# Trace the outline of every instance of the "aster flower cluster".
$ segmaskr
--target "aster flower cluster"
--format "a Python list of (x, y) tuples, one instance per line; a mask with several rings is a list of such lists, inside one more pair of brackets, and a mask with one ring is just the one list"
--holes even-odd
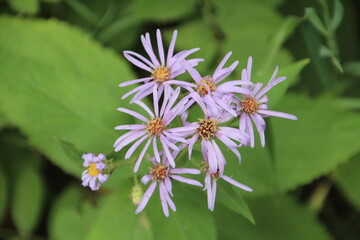
[[(157, 51), (153, 48), (149, 33), (140, 37), (148, 58), (132, 51), (124, 51), (125, 58), (140, 69), (149, 72), (148, 77), (128, 81), (121, 83), (120, 87), (139, 84), (122, 97), (122, 100), (132, 95), (130, 102), (139, 106), (143, 109), (145, 114), (124, 108), (118, 108), (118, 111), (132, 116), (137, 124), (119, 125), (114, 128), (126, 132), (119, 137), (114, 144), (115, 152), (121, 151), (126, 148), (125, 159), (130, 159), (138, 149), (139, 153), (134, 160), (134, 172), (137, 173), (142, 162), (147, 159), (147, 155), (153, 156), (150, 160), (153, 165), (149, 173), (142, 177), (141, 182), (146, 185), (150, 183), (148, 188), (137, 203), (136, 215), (144, 209), (157, 186), (158, 186), (164, 215), (169, 216), (169, 209), (177, 211), (173, 200), (172, 181), (177, 181), (201, 187), (207, 191), (207, 200), (209, 210), (213, 211), (215, 204), (217, 181), (221, 179), (241, 189), (251, 192), (251, 188), (238, 182), (230, 177), (224, 174), (227, 162), (219, 143), (234, 153), (240, 163), (241, 161), (240, 149), (247, 146), (255, 147), (254, 126), (260, 136), (261, 146), (265, 145), (265, 131), (266, 125), (265, 118), (272, 116), (296, 120), (294, 115), (269, 110), (267, 93), (270, 89), (286, 79), (286, 77), (277, 77), (278, 67), (266, 86), (261, 83), (255, 83), (251, 81), (252, 57), (248, 59), (247, 69), (242, 69), (241, 80), (233, 80), (228, 78), (240, 62), (236, 61), (225, 67), (231, 55), (231, 51), (226, 54), (213, 73), (203, 76), (195, 68), (203, 59), (189, 57), (200, 48), (196, 48), (175, 53), (175, 43), (178, 31), (174, 31), (167, 53), (165, 52), (160, 30), (156, 31)], [(100, 184), (107, 180), (107, 175), (100, 174), (104, 167), (100, 164), (102, 156), (86, 155), (85, 161), (92, 162), (83, 166), (88, 167), (83, 176), (83, 186), (89, 185), (92, 190), (97, 190)], [(201, 149), (202, 157), (201, 165), (196, 162), (200, 169), (186, 168), (177, 168), (177, 159), (180, 152), (187, 150), (189, 161), (199, 161), (191, 158), (195, 147)], [(202, 117), (195, 122), (188, 122), (188, 116), (192, 114), (191, 109), (196, 105), (200, 107), (202, 112)], [(199, 181), (180, 176), (182, 174), (189, 174), (196, 175), (202, 172), (205, 177), (203, 185)], [(180, 80), (178, 76), (186, 72), (191, 76), (191, 81)], [(145, 98), (152, 99), (152, 104), (148, 104)]]

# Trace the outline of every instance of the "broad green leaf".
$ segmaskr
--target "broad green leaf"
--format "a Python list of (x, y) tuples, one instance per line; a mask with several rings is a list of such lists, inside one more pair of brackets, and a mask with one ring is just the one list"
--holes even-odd
[(222, 183), (221, 184), (219, 180), (219, 185), (217, 189), (217, 201), (221, 203), (222, 205), (243, 216), (248, 219), (251, 223), (255, 224), (255, 220), (246, 202), (243, 197), (232, 188), (231, 188), (227, 182), (222, 181)]
[[(191, 55), (192, 58), (202, 58), (206, 60), (204, 62), (200, 62), (196, 68), (203, 76), (208, 75), (213, 73), (209, 71), (209, 64), (213, 64), (212, 61), (214, 59), (216, 51), (216, 40), (214, 37), (209, 25), (208, 25), (203, 21), (196, 21), (190, 22), (180, 26), (178, 29), (178, 35), (176, 43), (176, 48), (180, 50), (189, 50), (195, 48), (201, 48), (199, 51)], [(166, 42), (170, 42), (173, 32), (167, 32), (166, 36), (168, 41)], [(189, 41), (189, 36), (191, 36), (191, 41)]]
[(299, 205), (293, 200), (288, 197), (282, 196), (272, 198), (267, 197), (252, 199), (249, 203), (257, 222), (256, 226), (250, 223), (234, 212), (226, 208), (222, 207), (217, 211), (215, 211), (218, 234), (218, 239), (225, 239), (229, 240), (246, 239), (267, 240), (271, 239), (284, 240), (292, 239), (293, 240), (314, 239), (321, 240), (327, 240), (331, 238), (322, 225), (318, 221), (309, 209)]
[[(92, 222), (93, 224), (88, 233), (86, 239), (88, 240), (104, 238), (105, 239), (145, 239), (152, 239), (152, 235), (150, 229), (150, 224), (148, 219), (145, 214), (138, 216), (134, 214), (135, 208), (129, 198), (130, 191), (132, 185), (132, 181), (124, 181), (118, 191), (114, 191), (108, 196), (102, 198), (97, 208), (97, 215)], [(110, 220), (112, 224), (108, 224)]]
[(13, 9), (19, 13), (24, 14), (28, 14), (33, 15), (37, 13), (39, 9), (39, 1), (37, 0), (8, 0), (10, 5)]
[(141, 0), (135, 0), (131, 2), (131, 8), (133, 15), (140, 16), (145, 20), (155, 21), (162, 22), (167, 22), (172, 21), (191, 14), (197, 1), (193, 0), (185, 0), (181, 1), (171, 0), (159, 0), (155, 1)]
[(358, 184), (360, 181), (359, 168), (360, 170), (360, 156), (358, 153), (357, 155), (353, 157), (347, 162), (339, 167), (336, 171), (334, 176), (336, 181), (337, 185), (341, 187), (341, 189), (352, 203), (359, 209), (360, 209), (360, 190)]
[(205, 194), (202, 194), (202, 189), (198, 187), (194, 188), (181, 183), (180, 184), (174, 183), (173, 186), (173, 191), (174, 195), (173, 200), (176, 206), (176, 212), (174, 213), (170, 211), (169, 219), (165, 217), (162, 211), (158, 187), (155, 191), (146, 208), (146, 213), (149, 219), (152, 231), (154, 235), (154, 239), (161, 240), (173, 239), (174, 240), (185, 240), (189, 239), (206, 240), (212, 240), (216, 239), (216, 230), (213, 216), (207, 208)]
[(11, 213), (15, 224), (21, 236), (25, 238), (30, 236), (32, 232), (37, 225), (38, 221), (40, 218), (42, 210), (44, 195), (44, 184), (39, 172), (32, 168), (25, 168), (27, 169), (22, 169), (22, 171), (18, 177), (15, 182), (13, 197), (12, 202), (12, 209)]
[(111, 152), (113, 143), (120, 134), (113, 129), (116, 125), (132, 122), (131, 118), (125, 114), (121, 114), (116, 111), (117, 106), (128, 106), (128, 100), (121, 101), (119, 97), (131, 88), (118, 88), (117, 84), (134, 78), (123, 62), (118, 59), (114, 53), (99, 46), (86, 35), (76, 29), (55, 20), (31, 20), (2, 17), (0, 21), (0, 60), (2, 64), (0, 71), (2, 82), (0, 86), (0, 107), (10, 122), (17, 126), (29, 137), (30, 143), (42, 151), (58, 166), (68, 173), (78, 176), (81, 172), (78, 166), (67, 157), (55, 139), (60, 139), (70, 143), (88, 152), (101, 153)]
[[(85, 239), (86, 231), (87, 230), (84, 224), (83, 219), (79, 210), (79, 206), (81, 202), (82, 195), (80, 189), (81, 191), (81, 186), (70, 186), (62, 192), (53, 205), (50, 214), (48, 227), (49, 235), (50, 239), (67, 240), (73, 240)], [(91, 220), (95, 216), (89, 216)]]
[(2, 220), (5, 212), (7, 203), (8, 195), (8, 188), (7, 184), (8, 184), (7, 178), (3, 170), (0, 170), (0, 224)]
[(288, 96), (278, 103), (276, 110), (294, 114), (298, 117), (298, 121), (292, 121), (284, 119), (279, 119), (271, 118), (271, 124), (273, 133), (275, 150), (276, 164), (276, 176), (281, 190), (291, 189), (299, 185), (307, 183), (318, 177), (335, 169), (337, 165), (346, 161), (360, 149), (360, 142), (357, 140), (360, 135), (360, 115), (352, 112), (337, 108), (332, 99), (325, 99), (317, 100), (302, 96)]
[(313, 26), (317, 29), (319, 33), (323, 34), (325, 37), (329, 34), (327, 29), (326, 28), (323, 24), (316, 12), (314, 8), (306, 8), (305, 11), (305, 18), (307, 18)]
[(335, 31), (339, 26), (343, 18), (344, 12), (344, 8), (342, 4), (339, 0), (334, 0), (334, 9), (332, 18), (331, 23), (332, 31), (335, 32)]

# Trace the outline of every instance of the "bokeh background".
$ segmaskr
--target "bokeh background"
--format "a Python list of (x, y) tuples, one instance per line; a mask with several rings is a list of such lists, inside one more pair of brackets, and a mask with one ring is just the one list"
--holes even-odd
[[(360, 139), (360, 1), (353, 0), (155, 0), (1, 0), (0, 8), (0, 239), (170, 239), (174, 240), (251, 239), (307, 239), (360, 239)], [(118, 106), (134, 108), (120, 98), (128, 89), (118, 88), (119, 83), (145, 75), (123, 58), (122, 51), (131, 50), (144, 53), (139, 36), (148, 32), (154, 37), (157, 28), (162, 30), (166, 47), (175, 28), (179, 31), (176, 47), (177, 51), (198, 47), (202, 50), (194, 55), (206, 59), (197, 68), (203, 75), (210, 74), (226, 52), (233, 51), (232, 61), (239, 60), (240, 64), (232, 77), (238, 80), (248, 57), (252, 56), (254, 60), (253, 71), (254, 81), (267, 82), (276, 66), (280, 68), (279, 75), (287, 76), (287, 80), (269, 93), (271, 109), (295, 114), (300, 120), (294, 121), (272, 118), (268, 121), (266, 148), (242, 149), (243, 162), (240, 167), (231, 153), (226, 153), (229, 165), (226, 174), (254, 189), (254, 193), (246, 193), (221, 183), (214, 213), (208, 212), (206, 205), (206, 193), (180, 184), (174, 184), (177, 212), (165, 219), (157, 196), (152, 197), (145, 211), (136, 217), (130, 195), (134, 180), (131, 167), (123, 167), (116, 170), (100, 191), (94, 192), (81, 186), (82, 160), (80, 156), (84, 152), (105, 153), (120, 162), (124, 153), (113, 154), (112, 145), (120, 133), (114, 130), (115, 125), (130, 123), (132, 119), (115, 111)], [(188, 161), (183, 160), (178, 164), (186, 165)]]

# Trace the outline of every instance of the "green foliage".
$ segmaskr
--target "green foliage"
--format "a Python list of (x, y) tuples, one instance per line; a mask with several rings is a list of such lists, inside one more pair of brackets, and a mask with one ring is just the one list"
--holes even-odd
[(185, 186), (182, 189), (176, 182), (174, 185), (174, 197), (173, 199), (176, 205), (176, 213), (170, 213), (170, 217), (166, 218), (162, 213), (160, 200), (158, 195), (158, 189), (155, 190), (154, 195), (150, 200), (147, 207), (146, 212), (148, 216), (154, 236), (154, 239), (161, 240), (171, 239), (178, 240), (196, 239), (203, 240), (211, 240), (216, 239), (216, 230), (214, 218), (210, 212), (206, 207), (206, 200), (205, 195), (202, 195), (199, 188), (193, 190), (190, 186)]
[(279, 182), (280, 189), (284, 190), (291, 189), (301, 184), (307, 183), (315, 178), (335, 169), (338, 164), (346, 161), (360, 149), (360, 142), (356, 140), (360, 134), (360, 115), (347, 111), (336, 108), (330, 99), (324, 99), (318, 100), (297, 96), (288, 96), (277, 105), (277, 109), (295, 114), (299, 119), (294, 127), (295, 122), (281, 119), (272, 119), (271, 122), (273, 128), (276, 162), (276, 176)]
[(164, 22), (167, 22), (175, 20), (188, 15), (192, 10), (196, 4), (196, 0), (185, 0), (181, 1), (171, 0), (158, 0), (154, 1), (142, 0), (134, 0), (131, 4), (131, 8), (133, 15), (140, 16), (145, 20)]
[(358, 186), (360, 179), (359, 171), (360, 167), (360, 155), (358, 154), (353, 157), (347, 162), (339, 167), (335, 173), (335, 179), (337, 184), (344, 192), (350, 201), (359, 209), (360, 209), (360, 190)]
[[(86, 226), (83, 226), (85, 222), (80, 213), (79, 207), (82, 196), (80, 189), (80, 186), (70, 186), (58, 197), (51, 210), (49, 223), (48, 228), (50, 239), (57, 239), (61, 240), (66, 239), (72, 240), (73, 239), (85, 239), (86, 231)], [(88, 219), (91, 220), (92, 218)]]
[[(3, 66), (0, 70), (0, 76), (2, 80), (0, 87), (0, 104), (7, 118), (27, 135), (33, 145), (40, 149), (57, 165), (67, 172), (78, 176), (80, 172), (78, 166), (68, 159), (54, 138), (61, 139), (73, 144), (86, 151), (110, 153), (117, 134), (113, 129), (117, 124), (131, 122), (131, 118), (125, 115), (117, 114), (116, 109), (120, 103), (119, 98), (128, 88), (117, 88), (118, 83), (134, 78), (123, 62), (118, 59), (110, 50), (103, 49), (78, 30), (67, 25), (54, 20), (45, 21), (18, 19), (3, 16), (0, 20), (0, 58)], [(128, 105), (123, 101), (122, 106)], [(17, 70), (21, 65), (21, 71)], [(21, 50), (17, 47), (21, 45)]]
[(12, 217), (17, 228), (20, 234), (24, 238), (29, 237), (36, 226), (41, 216), (42, 207), (44, 196), (44, 187), (42, 179), (39, 174), (35, 169), (31, 168), (22, 169), (21, 173), (15, 182), (13, 197), (12, 202)]
[(8, 194), (8, 189), (7, 185), (8, 183), (7, 178), (3, 170), (0, 170), (0, 223), (3, 218), (6, 208), (8, 197), (7, 192)]
[(8, 0), (9, 3), (11, 7), (12, 8), (17, 12), (21, 14), (26, 14), (33, 15), (37, 13), (39, 9), (39, 1), (37, 0)]
[(252, 199), (251, 204), (251, 208), (257, 222), (256, 226), (252, 224), (240, 217), (234, 212), (223, 207), (219, 208), (215, 213), (219, 232), (219, 239), (235, 240), (236, 239), (249, 239), (266, 240), (271, 239), (286, 240), (291, 239), (296, 240), (311, 239), (324, 240), (331, 239), (322, 226), (318, 222), (314, 216), (309, 210), (297, 204), (290, 198), (283, 196), (278, 196), (275, 198), (263, 197), (265, 198)]

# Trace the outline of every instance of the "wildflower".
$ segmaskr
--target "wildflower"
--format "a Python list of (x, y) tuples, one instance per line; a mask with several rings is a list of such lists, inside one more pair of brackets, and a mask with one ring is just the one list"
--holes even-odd
[(120, 125), (114, 128), (118, 130), (131, 130), (118, 138), (114, 144), (115, 151), (119, 151), (124, 147), (134, 141), (137, 140), (129, 149), (125, 155), (125, 159), (130, 158), (139, 145), (147, 139), (144, 147), (140, 154), (134, 167), (134, 172), (137, 172), (140, 164), (150, 144), (152, 143), (155, 157), (158, 162), (160, 162), (160, 157), (156, 141), (159, 139), (163, 147), (165, 153), (171, 166), (175, 168), (175, 163), (170, 153), (170, 149), (178, 150), (178, 146), (174, 145), (178, 142), (186, 143), (187, 141), (183, 138), (178, 136), (174, 133), (169, 132), (171, 129), (167, 128), (168, 126), (176, 116), (186, 110), (189, 106), (189, 99), (184, 98), (175, 106), (173, 106), (180, 92), (180, 88), (173, 90), (168, 86), (165, 87), (164, 99), (160, 110), (159, 107), (158, 98), (156, 86), (153, 86), (153, 98), (154, 112), (151, 111), (145, 104), (140, 101), (134, 101), (150, 115), (150, 120), (141, 114), (134, 111), (123, 108), (118, 108), (119, 111), (129, 114), (144, 122), (143, 124)]
[(212, 211), (214, 210), (216, 195), (217, 185), (217, 181), (218, 179), (222, 179), (231, 184), (246, 191), (250, 192), (254, 191), (251, 188), (236, 181), (230, 177), (222, 174), (220, 174), (219, 170), (214, 173), (209, 172), (208, 158), (205, 157), (205, 161), (204, 165), (202, 169), (204, 172), (206, 176), (205, 177), (205, 183), (204, 190), (207, 190), (208, 209)]
[[(268, 110), (268, 98), (266, 94), (270, 89), (286, 79), (286, 77), (282, 77), (276, 78), (278, 72), (278, 68), (277, 66), (270, 80), (266, 86), (262, 89), (263, 83), (258, 83), (252, 86), (251, 85), (243, 86), (249, 90), (249, 94), (242, 94), (242, 99), (235, 100), (237, 103), (237, 109), (240, 119), (239, 125), (239, 129), (249, 134), (250, 138), (250, 146), (254, 148), (254, 135), (252, 121), (254, 123), (258, 132), (260, 136), (262, 146), (264, 147), (265, 143), (265, 136), (264, 132), (266, 127), (266, 124), (264, 120), (264, 117), (274, 116), (293, 120), (297, 120), (297, 117), (291, 114)], [(249, 56), (247, 67), (247, 69), (243, 69), (242, 74), (242, 81), (251, 81), (252, 58)]]
[(132, 51), (124, 51), (124, 55), (126, 59), (136, 66), (150, 73), (149, 77), (142, 78), (129, 81), (122, 83), (118, 86), (123, 87), (141, 82), (142, 84), (125, 94), (122, 99), (126, 98), (130, 95), (136, 93), (132, 100), (132, 102), (139, 100), (151, 94), (154, 86), (158, 87), (158, 97), (161, 97), (164, 87), (162, 83), (166, 82), (175, 78), (186, 71), (184, 66), (179, 61), (186, 61), (191, 66), (195, 66), (204, 59), (195, 59), (185, 60), (189, 55), (199, 50), (199, 48), (196, 48), (189, 50), (182, 51), (174, 55), (174, 48), (177, 35), (177, 31), (175, 30), (172, 37), (166, 59), (161, 36), (159, 28), (156, 33), (157, 37), (158, 53), (159, 53), (160, 61), (157, 59), (152, 46), (149, 33), (141, 36), (141, 40), (144, 48), (151, 60), (149, 60), (139, 54)]
[[(144, 176), (141, 180), (143, 184), (147, 184), (148, 182), (153, 181), (152, 182), (144, 194), (135, 212), (137, 214), (141, 212), (145, 208), (157, 185), (159, 185), (159, 190), (162, 207), (165, 216), (168, 217), (169, 215), (169, 206), (175, 213), (176, 208), (174, 203), (171, 198), (173, 196), (172, 189), (172, 185), (171, 180), (174, 180), (201, 187), (203, 186), (200, 182), (177, 175), (180, 174), (198, 174), (202, 173), (197, 169), (185, 168), (172, 168), (167, 160), (167, 155), (163, 155), (161, 163), (158, 163), (153, 157), (151, 160), (154, 165), (149, 174)], [(187, 144), (183, 144), (178, 150), (172, 153), (172, 157), (175, 158), (180, 151)]]
[(229, 81), (219, 85), (219, 83), (232, 73), (235, 68), (238, 64), (238, 61), (235, 61), (229, 68), (224, 68), (225, 63), (231, 56), (232, 52), (228, 52), (222, 60), (216, 69), (213, 75), (203, 77), (191, 66), (186, 62), (183, 62), (183, 64), (195, 82), (196, 83), (192, 83), (174, 80), (168, 81), (167, 84), (176, 84), (186, 89), (192, 93), (188, 94), (202, 107), (204, 112), (214, 116), (218, 115), (220, 110), (224, 109), (235, 117), (237, 116), (236, 112), (227, 104), (222, 100), (222, 97), (227, 94), (232, 94), (237, 93), (244, 94), (248, 94), (250, 93), (248, 89), (239, 85), (248, 85), (252, 84), (251, 82), (238, 80), (234, 81)]
[(83, 166), (87, 168), (88, 169), (84, 171), (82, 175), (82, 184), (84, 187), (88, 186), (94, 191), (98, 190), (101, 185), (102, 184), (106, 182), (108, 178), (108, 175), (102, 173), (104, 169), (105, 171), (106, 165), (103, 161), (105, 160), (105, 156), (104, 154), (100, 154), (97, 156), (91, 153), (87, 153), (82, 156), (84, 160)]
[[(223, 173), (226, 163), (225, 158), (215, 140), (218, 139), (236, 155), (241, 162), (241, 156), (237, 148), (248, 144), (248, 138), (247, 134), (240, 130), (235, 128), (218, 125), (229, 120), (228, 115), (223, 113), (216, 117), (206, 116), (198, 121), (199, 122), (190, 123), (186, 121), (187, 115), (187, 111), (182, 115), (182, 119), (184, 126), (169, 130), (170, 132), (178, 134), (183, 137), (187, 137), (193, 135), (188, 141), (188, 149), (189, 159), (191, 158), (193, 146), (200, 137), (201, 141), (201, 148), (203, 156), (209, 160), (209, 169), (210, 173), (216, 173), (219, 169), (221, 174)], [(236, 140), (238, 144), (234, 142)]]

